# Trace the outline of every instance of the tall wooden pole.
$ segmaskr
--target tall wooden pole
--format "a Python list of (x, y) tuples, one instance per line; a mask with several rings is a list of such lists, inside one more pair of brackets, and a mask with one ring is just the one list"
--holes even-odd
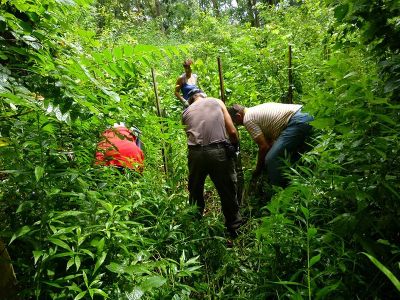
[[(241, 205), (243, 200), (244, 194), (244, 177), (241, 159), (241, 156), (240, 151), (237, 156), (235, 158), (235, 168), (237, 176), (237, 195), (236, 193), (238, 204)], [(221, 99), (225, 104), (224, 86), (224, 83), (222, 70), (222, 66), (220, 57), (218, 57), (217, 62), (218, 60), (219, 79), (220, 81)]]
[[(154, 68), (151, 69), (153, 83), (153, 87), (156, 101), (157, 114), (160, 119), (161, 132), (163, 135), (164, 131), (163, 124), (161, 120), (162, 114), (161, 116), (161, 112), (159, 100), (157, 89), (157, 84), (156, 82)], [(164, 172), (165, 172), (166, 176), (168, 176), (167, 164), (167, 160), (165, 148), (165, 145), (164, 142), (161, 150), (162, 152)]]
[(224, 103), (225, 101), (224, 88), (223, 75), (222, 70), (222, 66), (220, 57), (218, 57), (217, 60), (218, 64), (219, 78), (220, 83), (221, 99)]
[(287, 100), (289, 104), (293, 103), (293, 85), (292, 66), (292, 50), (291, 45), (289, 45), (288, 56), (288, 79), (289, 83), (288, 92), (288, 98)]

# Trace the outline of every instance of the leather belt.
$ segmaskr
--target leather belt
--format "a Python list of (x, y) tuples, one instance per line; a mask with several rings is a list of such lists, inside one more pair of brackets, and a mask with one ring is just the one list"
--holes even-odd
[(206, 145), (199, 145), (201, 144), (195, 145), (188, 145), (188, 148), (191, 149), (205, 149), (220, 148), (224, 148), (226, 142), (217, 142), (219, 143), (214, 143)]

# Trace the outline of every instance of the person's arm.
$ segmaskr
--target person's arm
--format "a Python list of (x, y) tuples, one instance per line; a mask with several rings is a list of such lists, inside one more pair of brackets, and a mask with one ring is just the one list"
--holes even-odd
[(175, 95), (180, 101), (183, 105), (187, 105), (187, 100), (183, 98), (183, 97), (180, 92), (182, 84), (182, 77), (179, 77), (177, 80), (175, 88)]
[(203, 90), (202, 89), (198, 82), (198, 75), (196, 74), (192, 74), (195, 76), (195, 80), (194, 85), (196, 85), (199, 89)]
[(226, 131), (232, 144), (238, 144), (239, 140), (238, 138), (238, 134), (236, 129), (231, 118), (223, 101), (217, 99), (218, 102), (221, 107), (223, 114), (225, 123)]
[(258, 150), (257, 164), (255, 169), (253, 173), (253, 178), (258, 177), (261, 173), (264, 166), (265, 160), (265, 158), (268, 152), (272, 145), (272, 142), (266, 139), (263, 134), (260, 134), (254, 139), (257, 144), (259, 149)]

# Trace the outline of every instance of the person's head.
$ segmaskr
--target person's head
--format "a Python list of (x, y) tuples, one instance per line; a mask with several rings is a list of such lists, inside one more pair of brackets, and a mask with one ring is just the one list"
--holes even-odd
[(206, 96), (204, 92), (200, 89), (198, 88), (194, 88), (188, 92), (188, 101), (189, 105), (196, 101), (198, 97), (200, 97), (205, 98)]
[(228, 111), (231, 117), (234, 124), (239, 125), (243, 125), (243, 121), (245, 112), (245, 107), (241, 105), (237, 104), (232, 105), (234, 106), (228, 108)]
[(190, 72), (191, 70), (191, 65), (193, 64), (193, 60), (192, 59), (188, 59), (183, 62), (183, 66), (185, 70), (185, 72)]

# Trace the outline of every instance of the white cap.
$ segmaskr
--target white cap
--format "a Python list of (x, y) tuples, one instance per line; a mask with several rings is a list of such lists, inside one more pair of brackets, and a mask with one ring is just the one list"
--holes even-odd
[(115, 128), (120, 127), (125, 127), (125, 123), (123, 122), (119, 122), (121, 123), (114, 123), (113, 127)]

